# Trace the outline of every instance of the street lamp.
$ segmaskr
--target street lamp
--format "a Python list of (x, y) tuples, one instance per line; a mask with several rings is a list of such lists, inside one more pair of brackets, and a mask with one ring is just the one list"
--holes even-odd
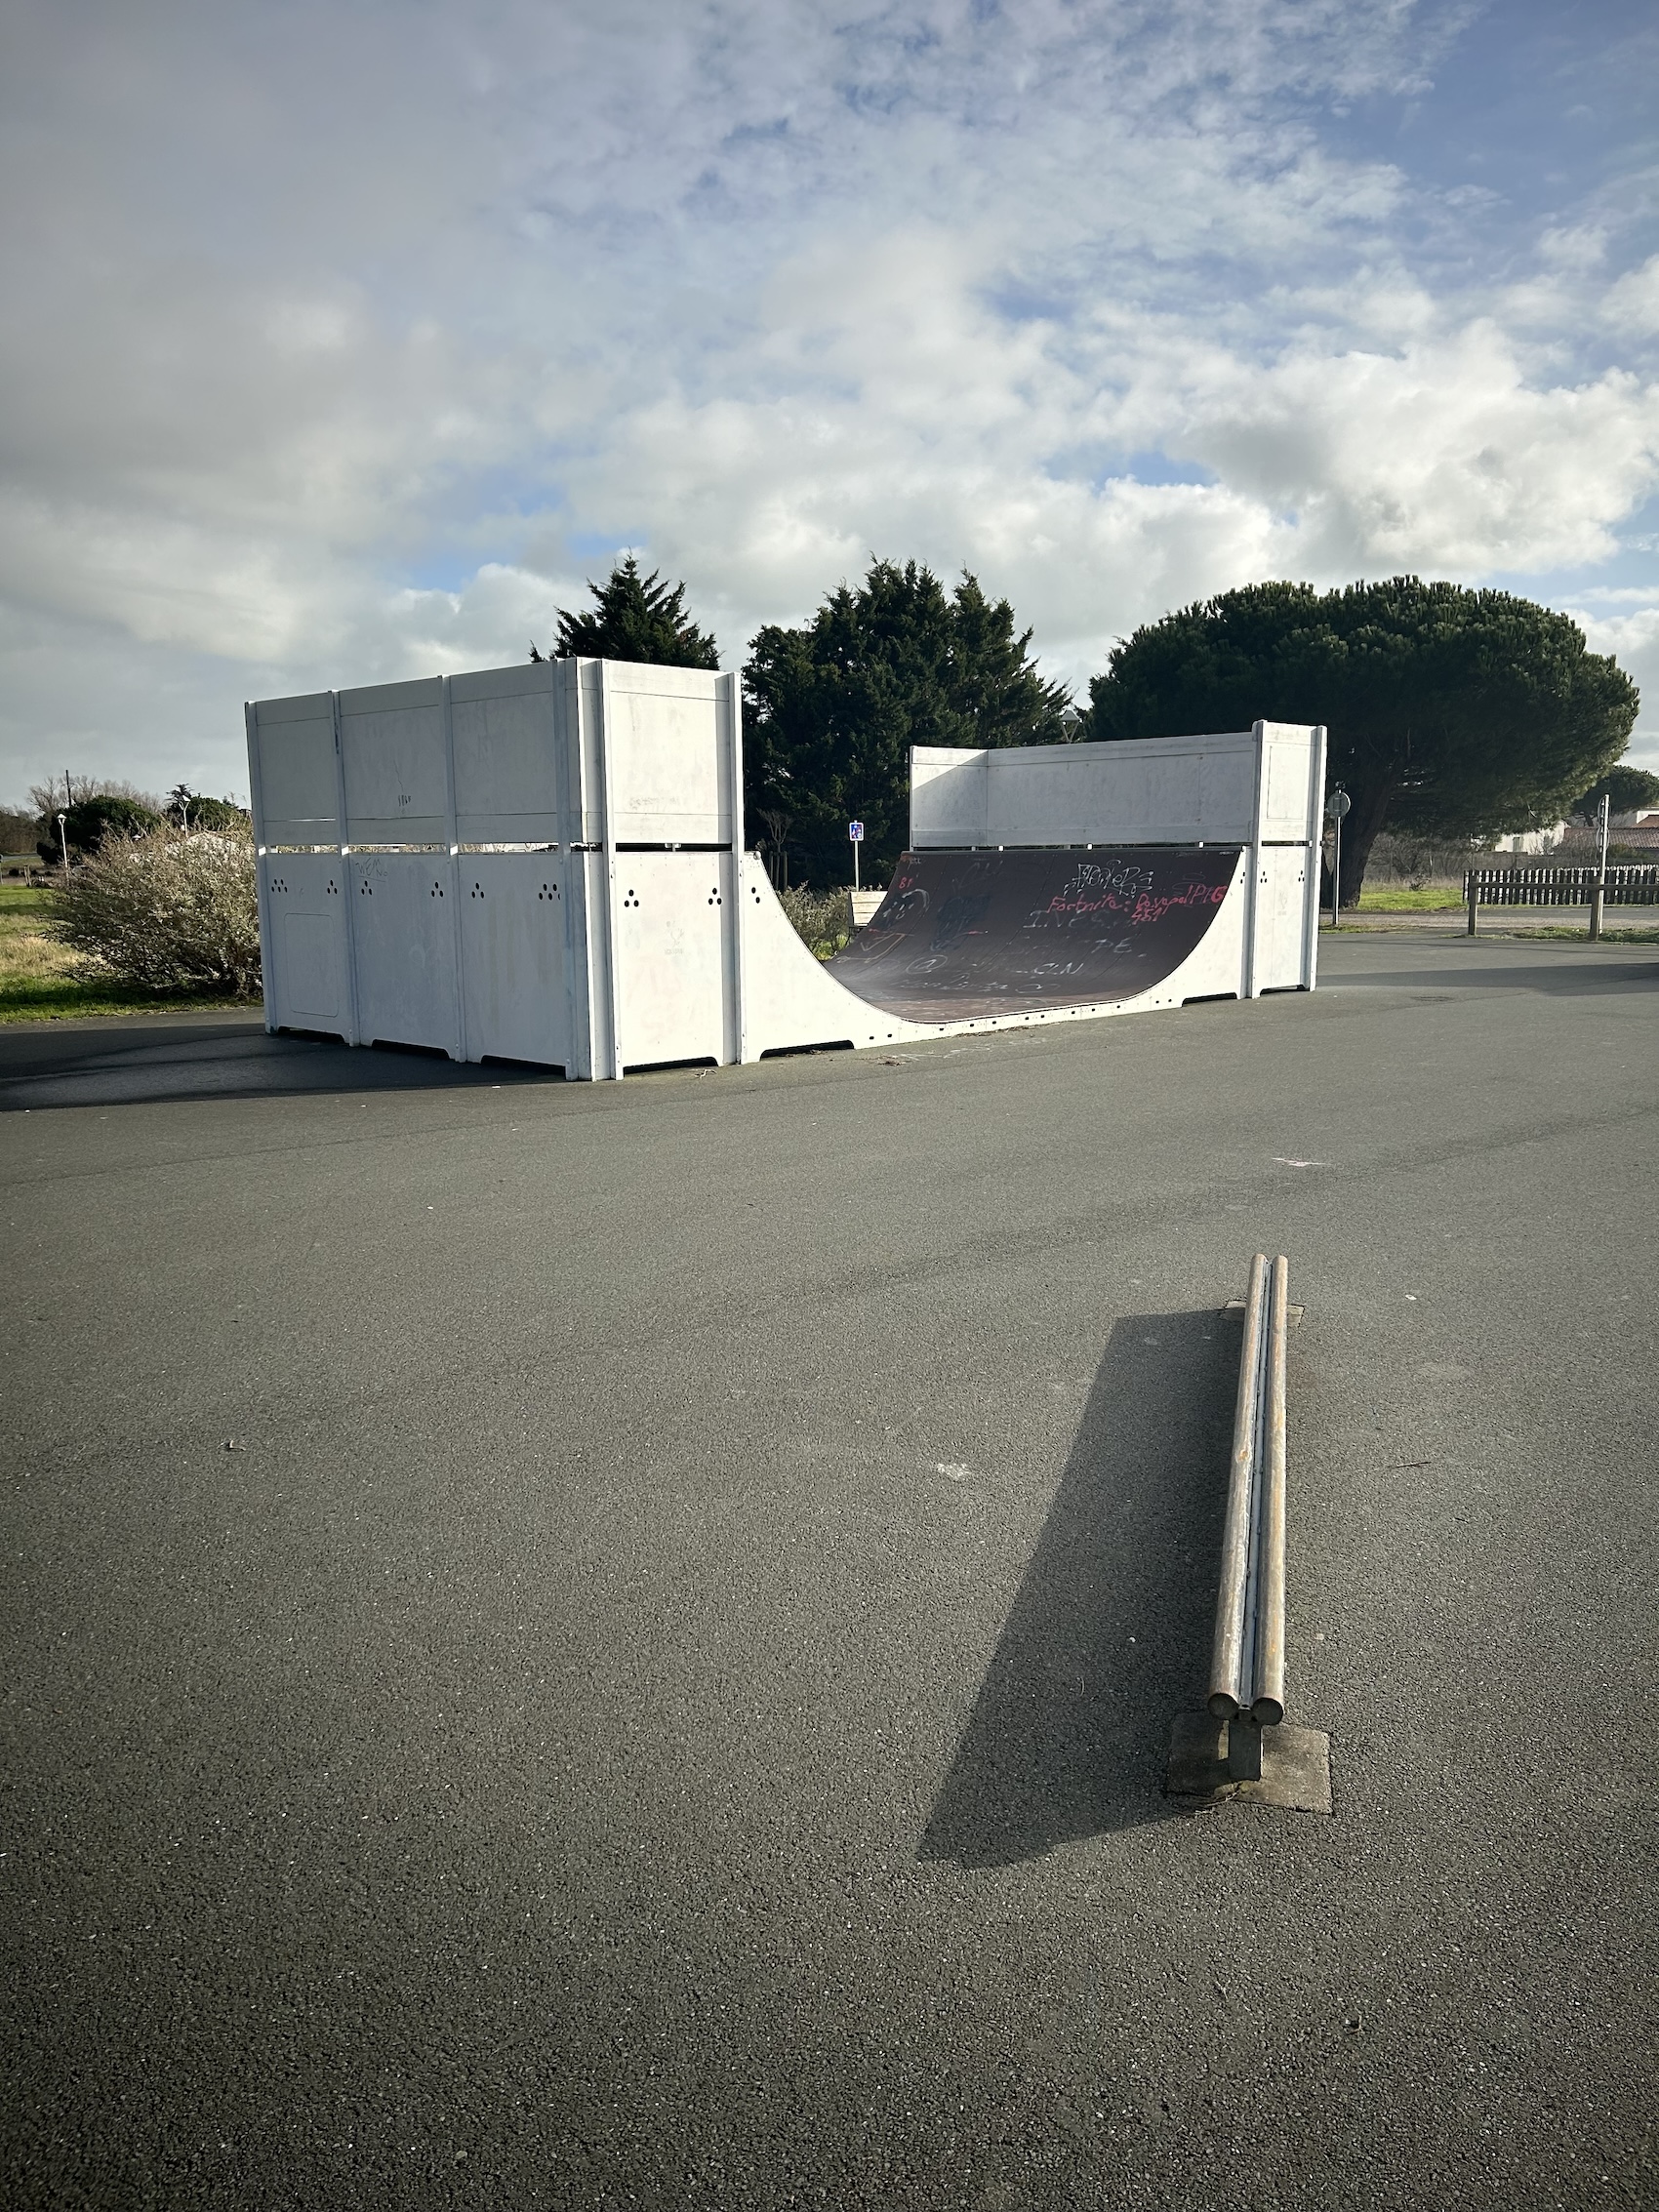
[(69, 857), (66, 834), (66, 813), (60, 811), (57, 816), (60, 830), (62, 853), (62, 863), (65, 884), (69, 874)]

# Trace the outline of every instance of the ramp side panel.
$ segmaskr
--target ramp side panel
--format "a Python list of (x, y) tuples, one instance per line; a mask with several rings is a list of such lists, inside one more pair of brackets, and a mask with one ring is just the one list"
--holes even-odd
[(570, 1067), (570, 999), (565, 965), (565, 858), (554, 852), (543, 854), (466, 854), (460, 860), (459, 898), (467, 1053), (469, 1059), (500, 1058)]
[(353, 846), (427, 844), (447, 846), (450, 841), (448, 753), (443, 707), (443, 679), (432, 678), (349, 690), (340, 694), (340, 737), (344, 775), (347, 843)]
[(1257, 991), (1305, 987), (1306, 935), (1304, 924), (1310, 886), (1311, 849), (1304, 845), (1265, 845), (1258, 849), (1256, 864), (1257, 880), (1252, 924), (1255, 935), (1254, 984)]
[(265, 846), (340, 845), (341, 839), (332, 697), (328, 693), (253, 704), (250, 714), (251, 752), (258, 752), (254, 785), (261, 798), (256, 836)]
[(265, 922), (263, 952), (266, 1027), (306, 1029), (347, 1037), (349, 1029), (348, 958), (345, 925), (346, 863), (336, 854), (265, 853), (259, 858)]
[(708, 1059), (720, 1064), (726, 1059), (728, 968), (725, 956), (725, 906), (734, 885), (731, 855), (717, 852), (617, 852), (612, 861), (619, 1063), (626, 1067)]
[(462, 845), (495, 843), (555, 846), (561, 842), (556, 721), (551, 664), (543, 662), (504, 670), (482, 671), (451, 679), (451, 714), (458, 840)]
[(602, 711), (607, 752), (607, 840), (618, 843), (730, 845), (733, 841), (733, 793), (722, 742), (730, 680), (711, 671), (601, 663)]
[(454, 909), (456, 871), (447, 854), (396, 853), (352, 855), (348, 863), (352, 932), (356, 951), (357, 1010), (360, 1040), (439, 1048), (455, 1058), (460, 1034), (460, 999)]
[(1142, 848), (905, 854), (878, 913), (831, 966), (836, 982), (890, 1015), (921, 1025), (983, 1020), (1007, 1012), (1141, 1000), (1173, 978), (1203, 940), (1239, 880), (1240, 850), (1214, 846), (1168, 852)]

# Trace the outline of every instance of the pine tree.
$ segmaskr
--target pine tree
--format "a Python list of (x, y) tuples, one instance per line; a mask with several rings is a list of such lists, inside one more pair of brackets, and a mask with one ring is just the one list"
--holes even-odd
[(1113, 647), (1106, 672), (1091, 679), (1086, 737), (1114, 741), (1244, 728), (1257, 718), (1328, 725), (1330, 777), (1343, 780), (1354, 805), (1343, 825), (1341, 900), (1356, 902), (1374, 838), (1387, 825), (1449, 838), (1551, 824), (1618, 761), (1637, 718), (1639, 692), (1612, 658), (1588, 653), (1584, 634), (1568, 616), (1509, 594), (1404, 576), (1319, 593), (1311, 584), (1277, 582), (1246, 586), (1170, 614)]
[[(631, 552), (616, 563), (604, 584), (588, 583), (596, 606), (587, 610), (558, 610), (556, 658), (588, 658), (716, 670), (720, 664), (714, 637), (699, 628), (684, 612), (685, 583), (668, 586), (656, 571), (641, 578), (636, 557)], [(543, 658), (533, 644), (531, 659)]]
[(770, 624), (755, 635), (746, 670), (746, 806), (751, 821), (789, 818), (790, 850), (812, 882), (831, 886), (847, 879), (849, 818), (866, 823), (865, 860), (877, 879), (893, 865), (909, 835), (909, 751), (912, 744), (977, 747), (1066, 742), (1073, 736), (1065, 687), (1043, 679), (1027, 656), (1032, 632), (1016, 633), (1009, 601), (990, 602), (971, 574), (950, 594), (927, 567), (874, 560), (861, 586), (839, 585), (807, 623), (793, 629)]

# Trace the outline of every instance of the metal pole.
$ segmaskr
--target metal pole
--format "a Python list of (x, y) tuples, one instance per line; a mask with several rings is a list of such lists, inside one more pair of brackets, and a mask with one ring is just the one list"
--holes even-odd
[(856, 893), (860, 887), (860, 841), (854, 839), (853, 844), (854, 873), (855, 878), (854, 889)]
[(1332, 925), (1333, 931), (1340, 927), (1340, 867), (1342, 816), (1339, 812), (1333, 818), (1332, 915)]
[(1273, 1263), (1270, 1307), (1265, 1429), (1266, 1457), (1262, 1473), (1257, 1605), (1252, 1717), (1259, 1723), (1278, 1725), (1284, 1714), (1287, 1391), (1288, 1276), (1286, 1257), (1279, 1256)]
[(1610, 793), (1602, 793), (1599, 809), (1599, 846), (1598, 871), (1592, 894), (1589, 932), (1589, 942), (1599, 942), (1602, 933), (1610, 815)]
[(1253, 1488), (1256, 1468), (1259, 1420), (1264, 1392), (1268, 1333), (1267, 1298), (1270, 1266), (1264, 1253), (1253, 1257), (1246, 1304), (1214, 1639), (1208, 1708), (1215, 1718), (1228, 1721), (1247, 1704), (1245, 1673)]
[(69, 856), (66, 835), (66, 815), (61, 811), (57, 817), (60, 828), (62, 853), (62, 865), (65, 883), (67, 883), (69, 875)]
[(1478, 871), (1472, 867), (1466, 873), (1466, 887), (1468, 905), (1468, 935), (1474, 938), (1477, 933)]

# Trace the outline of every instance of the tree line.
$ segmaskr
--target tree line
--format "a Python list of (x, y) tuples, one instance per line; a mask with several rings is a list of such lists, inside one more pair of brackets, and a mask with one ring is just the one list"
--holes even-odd
[[(868, 874), (883, 881), (907, 841), (910, 745), (996, 746), (1189, 735), (1246, 727), (1257, 718), (1328, 725), (1328, 780), (1345, 784), (1353, 803), (1343, 833), (1342, 902), (1356, 901), (1374, 840), (1384, 828), (1471, 841), (1590, 811), (1604, 790), (1620, 813), (1659, 800), (1659, 779), (1620, 763), (1639, 707), (1636, 686), (1611, 657), (1593, 654), (1570, 617), (1507, 593), (1405, 576), (1325, 591), (1284, 581), (1248, 585), (1177, 610), (1115, 643), (1081, 706), (1038, 669), (1008, 599), (990, 600), (970, 572), (949, 589), (924, 564), (874, 559), (860, 583), (841, 583), (802, 624), (762, 626), (744, 664), (746, 816), (777, 877), (830, 887), (848, 879), (848, 820), (863, 820)], [(687, 612), (685, 583), (671, 584), (626, 554), (590, 591), (591, 607), (558, 611), (554, 655), (717, 668), (716, 641)], [(72, 854), (92, 852), (111, 830), (131, 837), (166, 819), (195, 830), (247, 822), (241, 809), (178, 788), (160, 805), (125, 785), (31, 792), (38, 814), (25, 824), (47, 859), (60, 853), (59, 812)]]
[(0, 808), (0, 850), (21, 853), (32, 847), (49, 865), (62, 860), (65, 846), (71, 861), (91, 856), (109, 836), (133, 840), (166, 824), (183, 831), (246, 832), (251, 826), (250, 813), (234, 801), (196, 793), (181, 782), (162, 800), (123, 780), (65, 774), (61, 785), (40, 784), (30, 788), (27, 808)]
[[(1617, 813), (1659, 801), (1659, 779), (1619, 763), (1639, 708), (1637, 688), (1611, 657), (1594, 655), (1571, 618), (1511, 594), (1406, 576), (1326, 591), (1282, 581), (1244, 586), (1175, 611), (1114, 644), (1082, 707), (1038, 671), (1008, 599), (990, 600), (970, 573), (949, 591), (925, 565), (874, 559), (860, 584), (840, 583), (803, 624), (762, 626), (743, 667), (747, 819), (772, 859), (816, 885), (846, 881), (848, 820), (863, 820), (870, 874), (884, 877), (906, 843), (911, 744), (987, 746), (1177, 736), (1248, 727), (1256, 718), (1328, 726), (1328, 778), (1349, 790), (1340, 896), (1356, 902), (1374, 839), (1384, 828), (1470, 840), (1590, 812), (1605, 789)], [(686, 586), (642, 574), (631, 553), (590, 589), (592, 607), (559, 613), (556, 653), (715, 668), (716, 644), (685, 612)]]

